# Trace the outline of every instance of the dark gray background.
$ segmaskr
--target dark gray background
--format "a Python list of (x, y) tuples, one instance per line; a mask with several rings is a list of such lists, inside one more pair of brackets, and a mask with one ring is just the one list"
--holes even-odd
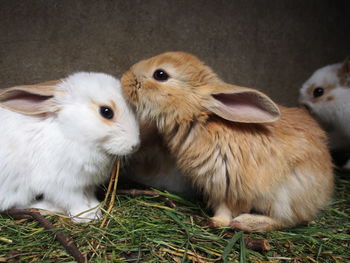
[(246, 0), (210, 0), (206, 1), (194, 0), (105, 0), (95, 1), (73, 0), (24, 0), (0, 0), (0, 88), (18, 84), (27, 84), (60, 78), (79, 70), (107, 72), (118, 77), (132, 64), (141, 59), (169, 50), (182, 50), (193, 53), (201, 58), (217, 72), (225, 81), (240, 85), (257, 88), (266, 92), (277, 102), (288, 105), (295, 105), (300, 86), (314, 70), (324, 65), (341, 61), (350, 53), (350, 0), (262, 0), (258, 1)]

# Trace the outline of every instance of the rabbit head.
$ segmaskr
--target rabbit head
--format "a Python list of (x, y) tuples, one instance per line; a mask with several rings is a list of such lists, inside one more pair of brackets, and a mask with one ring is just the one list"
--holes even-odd
[(320, 123), (327, 131), (331, 131), (344, 122), (343, 115), (349, 115), (350, 110), (348, 102), (350, 98), (350, 56), (343, 63), (339, 63), (326, 66), (315, 71), (307, 81), (305, 82), (300, 90), (299, 99), (299, 103), (307, 108), (309, 111)]
[(133, 152), (139, 143), (139, 135), (138, 124), (129, 106), (124, 99), (122, 95), (119, 81), (108, 75), (100, 73), (91, 73), (79, 72), (61, 80), (32, 85), (17, 86), (5, 89), (0, 92), (0, 106), (15, 112), (26, 115), (30, 115), (38, 119), (51, 117), (57, 121), (62, 132), (67, 139), (97, 148), (109, 154), (118, 155), (124, 155)]
[(136, 107), (136, 111), (140, 114), (141, 118), (155, 119), (158, 123), (167, 121), (164, 119), (170, 119), (175, 122), (182, 122), (206, 119), (210, 114), (214, 114), (228, 120), (237, 122), (256, 123), (272, 122), (279, 118), (279, 111), (277, 106), (264, 94), (256, 90), (227, 84), (220, 80), (214, 72), (195, 56), (182, 52), (168, 52), (140, 62), (131, 67), (129, 71), (124, 74), (121, 80), (124, 94), (131, 103)]

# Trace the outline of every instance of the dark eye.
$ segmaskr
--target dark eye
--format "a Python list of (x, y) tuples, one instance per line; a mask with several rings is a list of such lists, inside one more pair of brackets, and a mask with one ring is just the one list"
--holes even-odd
[(313, 91), (313, 97), (316, 98), (322, 96), (324, 93), (324, 89), (321, 87), (316, 87)]
[(153, 74), (153, 78), (158, 81), (164, 81), (168, 80), (169, 76), (165, 71), (161, 69), (157, 69)]
[(114, 113), (112, 109), (110, 107), (106, 106), (101, 106), (100, 108), (100, 112), (101, 116), (107, 119), (112, 119), (114, 115)]

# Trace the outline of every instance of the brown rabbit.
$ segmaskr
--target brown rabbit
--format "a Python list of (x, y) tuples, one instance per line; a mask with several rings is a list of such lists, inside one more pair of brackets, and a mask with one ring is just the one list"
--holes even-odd
[(215, 73), (195, 56), (182, 52), (168, 52), (137, 63), (122, 77), (122, 88), (127, 100), (134, 106), (141, 119), (155, 121), (159, 130), (183, 174), (189, 178), (196, 188), (202, 191), (214, 213), (211, 221), (214, 226), (229, 226), (247, 231), (262, 231), (283, 228), (312, 220), (315, 215), (329, 200), (333, 190), (333, 176), (331, 159), (326, 146), (326, 136), (317, 123), (303, 109), (280, 107), (264, 94), (256, 90), (228, 84), (219, 79)]

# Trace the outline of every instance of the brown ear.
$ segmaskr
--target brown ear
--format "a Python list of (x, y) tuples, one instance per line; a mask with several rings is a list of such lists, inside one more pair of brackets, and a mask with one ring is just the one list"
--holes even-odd
[(350, 56), (348, 56), (343, 63), (339, 71), (339, 75), (341, 82), (341, 83), (345, 85), (350, 84)]
[(248, 123), (263, 123), (272, 122), (278, 120), (280, 116), (280, 112), (278, 106), (266, 95), (256, 90), (231, 85), (227, 85), (224, 90), (212, 93), (210, 99), (206, 108), (210, 111), (224, 119), (235, 122)]
[(47, 81), (36, 84), (34, 85), (39, 86), (56, 86), (64, 80), (62, 79), (58, 79), (60, 80), (55, 80)]
[(45, 113), (54, 112), (58, 110), (58, 106), (56, 105), (54, 95), (57, 87), (53, 84), (59, 83), (55, 81), (56, 82), (48, 82), (31, 85), (16, 86), (0, 90), (0, 106), (9, 110), (29, 115), (37, 115)]

